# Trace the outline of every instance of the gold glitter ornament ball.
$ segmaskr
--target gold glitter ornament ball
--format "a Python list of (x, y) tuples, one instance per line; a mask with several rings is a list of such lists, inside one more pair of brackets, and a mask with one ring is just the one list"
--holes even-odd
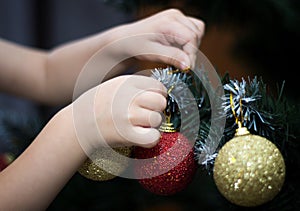
[(273, 199), (278, 194), (281, 189), (285, 179), (285, 165), (283, 157), (277, 147), (267, 139), (256, 135), (249, 134), (245, 135), (237, 135), (223, 146), (220, 150), (214, 164), (214, 171), (213, 175), (215, 183), (218, 189), (223, 196), (232, 203), (240, 206), (249, 207), (257, 206), (265, 203)]
[[(100, 148), (93, 153), (90, 158), (88, 158), (78, 170), (79, 173), (83, 176), (89, 179), (96, 181), (105, 181), (110, 180), (116, 177), (117, 175), (112, 174), (102, 169), (109, 169), (107, 170), (113, 172), (117, 172), (120, 174), (125, 170), (128, 165), (126, 159), (115, 160), (109, 159), (110, 155), (111, 151), (104, 148)], [(128, 157), (130, 156), (132, 151), (132, 147), (119, 147), (113, 149), (120, 154), (125, 156)]]

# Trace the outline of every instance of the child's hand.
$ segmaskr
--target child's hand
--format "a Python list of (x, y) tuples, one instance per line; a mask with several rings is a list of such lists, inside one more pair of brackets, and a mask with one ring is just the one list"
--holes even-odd
[(146, 147), (151, 147), (155, 145), (159, 139), (161, 133), (155, 128), (160, 125), (162, 118), (160, 114), (166, 107), (166, 88), (158, 81), (149, 77), (132, 75), (134, 76), (120, 76), (105, 82), (85, 93), (73, 103), (73, 115), (78, 140), (86, 152), (90, 152), (106, 143), (111, 146), (117, 146), (134, 145)]
[[(202, 36), (203, 36), (205, 27), (203, 21), (190, 17), (186, 16), (178, 10), (174, 9), (170, 9), (161, 12), (154, 15), (131, 24), (125, 25), (109, 31), (112, 43), (119, 42), (119, 46), (114, 48), (115, 53), (120, 54), (125, 53), (125, 56), (130, 57), (134, 56), (139, 59), (164, 63), (164, 64), (173, 65), (181, 69), (189, 67), (194, 68), (196, 57), (196, 52), (198, 51)], [(113, 57), (118, 58), (119, 54)]]

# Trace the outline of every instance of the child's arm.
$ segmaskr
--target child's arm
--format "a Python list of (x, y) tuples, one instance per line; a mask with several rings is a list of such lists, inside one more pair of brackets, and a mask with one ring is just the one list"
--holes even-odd
[[(141, 76), (121, 76), (107, 81), (83, 94), (74, 102), (60, 111), (53, 117), (27, 149), (11, 164), (0, 173), (0, 210), (45, 210), (58, 193), (77, 170), (87, 157), (86, 153), (92, 153), (96, 148), (103, 147), (104, 141), (111, 146), (124, 146), (137, 145), (147, 147), (154, 146), (159, 139), (160, 133), (152, 127), (156, 127), (160, 124), (161, 118), (158, 112), (163, 110), (166, 105), (166, 90), (164, 86), (156, 80), (149, 77)], [(114, 104), (122, 106), (126, 112), (121, 111), (115, 115), (114, 110)], [(102, 139), (98, 139), (97, 131), (102, 133)], [(124, 97), (119, 98), (114, 98), (120, 94)], [(84, 118), (79, 120), (75, 116)], [(94, 119), (97, 121), (95, 125)], [(125, 96), (123, 92), (127, 93)]]
[[(94, 54), (105, 47), (107, 56), (113, 62), (118, 63), (120, 58), (129, 57), (135, 57), (140, 59), (160, 62), (182, 68), (192, 65), (195, 59), (195, 53), (199, 46), (201, 38), (204, 32), (204, 25), (202, 21), (186, 16), (177, 10), (170, 9), (133, 23), (119, 26), (98, 34), (60, 46), (48, 52), (40, 50), (24, 47), (0, 40), (0, 89), (15, 94), (53, 105), (71, 102), (75, 82), (79, 74), (83, 67)], [(116, 49), (107, 47), (112, 43), (124, 38), (136, 36), (139, 39), (128, 39), (132, 42), (124, 42)], [(120, 65), (120, 71), (115, 71), (115, 75), (121, 73), (127, 67)], [(151, 53), (151, 55), (136, 55), (142, 53)], [(151, 34), (151, 36), (140, 36), (146, 34)]]
[(14, 161), (0, 173), (0, 210), (45, 210), (50, 203), (75, 172), (78, 167), (86, 158), (85, 154), (76, 138), (75, 132), (73, 127), (71, 109), (64, 109), (52, 118), (46, 126), (27, 149)]

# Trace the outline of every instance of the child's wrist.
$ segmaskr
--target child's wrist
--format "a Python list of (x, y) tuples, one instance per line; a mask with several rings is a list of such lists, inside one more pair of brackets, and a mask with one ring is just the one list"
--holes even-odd
[(58, 125), (59, 127), (56, 134), (58, 136), (60, 136), (60, 138), (70, 142), (74, 147), (78, 148), (78, 151), (86, 156), (86, 149), (83, 149), (83, 147), (78, 137), (76, 130), (76, 126), (72, 109), (72, 106), (68, 106), (62, 109), (54, 116), (53, 121), (55, 121), (55, 125)]

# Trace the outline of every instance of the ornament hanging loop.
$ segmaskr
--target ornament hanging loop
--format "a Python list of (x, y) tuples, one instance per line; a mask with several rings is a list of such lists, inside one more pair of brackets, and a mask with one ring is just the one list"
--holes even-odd
[[(234, 107), (233, 96), (231, 92), (230, 94), (230, 104), (233, 115), (235, 117), (235, 121), (238, 125), (238, 122), (242, 123), (244, 120), (243, 115), (242, 106), (241, 97), (239, 101), (240, 109), (240, 113), (239, 117), (235, 111)], [(239, 126), (241, 126), (240, 124)]]
[(242, 126), (242, 124), (244, 120), (243, 116), (242, 103), (241, 99), (239, 100), (240, 110), (240, 115), (238, 116), (236, 112), (235, 113), (233, 98), (232, 93), (230, 93), (230, 103), (233, 115), (235, 117), (235, 121), (238, 125), (238, 129), (236, 130), (236, 134), (234, 135), (238, 136), (245, 135), (251, 134), (250, 133), (247, 128)]

